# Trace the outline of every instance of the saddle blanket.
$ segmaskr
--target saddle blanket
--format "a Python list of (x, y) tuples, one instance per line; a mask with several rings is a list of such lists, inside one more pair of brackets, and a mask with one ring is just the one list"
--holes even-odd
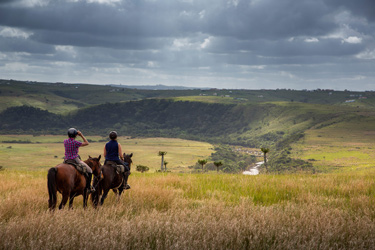
[(123, 165), (117, 165), (117, 163), (112, 161), (107, 161), (108, 166), (109, 165), (112, 165), (118, 173), (124, 173), (125, 171), (125, 169)]
[(63, 161), (65, 162), (63, 163), (73, 165), (77, 170), (78, 171), (82, 174), (86, 174), (87, 171), (86, 168), (83, 164), (78, 163), (75, 161), (71, 159), (68, 159)]

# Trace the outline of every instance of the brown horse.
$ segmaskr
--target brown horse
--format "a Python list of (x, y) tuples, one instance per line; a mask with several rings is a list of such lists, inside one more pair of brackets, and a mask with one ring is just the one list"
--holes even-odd
[[(73, 165), (61, 163), (54, 167), (49, 169), (47, 177), (48, 184), (49, 200), (49, 209), (53, 211), (56, 207), (57, 199), (57, 190), (62, 194), (62, 200), (59, 206), (59, 210), (60, 209), (64, 208), (69, 198), (69, 208), (72, 208), (74, 197), (79, 195), (83, 195), (83, 207), (86, 208), (87, 204), (88, 195), (86, 187), (86, 179)], [(93, 172), (93, 176), (100, 176), (100, 169), (101, 165), (100, 161), (101, 155), (97, 158), (90, 157), (84, 162), (91, 168)]]
[[(95, 208), (99, 203), (100, 198), (100, 205), (103, 205), (104, 201), (107, 197), (108, 193), (111, 189), (117, 194), (117, 198), (120, 199), (122, 193), (125, 189), (123, 173), (118, 173), (114, 167), (110, 164), (106, 164), (101, 167), (101, 174), (99, 178), (94, 178), (93, 186), (97, 189), (91, 196), (92, 201)], [(129, 169), (131, 168), (133, 152), (129, 155), (124, 153), (123, 156), (125, 162), (128, 163)]]

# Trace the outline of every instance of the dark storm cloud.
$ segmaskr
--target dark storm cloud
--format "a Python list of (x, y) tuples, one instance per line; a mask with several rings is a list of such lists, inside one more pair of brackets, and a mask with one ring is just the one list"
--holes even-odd
[[(75, 77), (85, 77), (93, 75), (98, 79), (130, 79), (140, 84), (151, 83), (146, 81), (175, 85), (179, 83), (184, 84), (190, 80), (206, 86), (229, 79), (240, 84), (247, 81), (254, 85), (246, 87), (257, 87), (255, 81), (261, 78), (276, 85), (294, 82), (294, 86), (308, 82), (337, 84), (337, 79), (365, 79), (370, 82), (374, 80), (374, 75), (370, 69), (375, 59), (375, 0), (207, 0), (203, 1), (193, 0), (79, 0), (75, 1), (59, 0), (24, 0), (14, 1), (0, 0), (0, 65), (0, 74), (17, 79), (17, 67), (22, 67), (22, 71), (34, 76), (43, 73), (43, 80), (55, 77), (60, 72), (65, 78), (59, 80), (75, 82), (83, 80), (70, 78), (62, 70), (75, 70)], [(58, 71), (48, 76), (45, 72)]]
[(46, 54), (54, 52), (54, 48), (51, 46), (47, 46), (21, 38), (22, 39), (16, 38), (1, 38), (0, 41), (0, 47), (2, 52), (23, 52), (39, 54)]
[[(77, 35), (77, 39), (70, 39), (72, 46), (77, 41), (79, 46), (83, 46), (81, 36), (88, 35), (87, 41), (89, 47), (93, 36), (99, 36), (100, 40), (106, 37), (113, 39), (120, 39), (126, 37), (176, 37), (199, 32), (215, 36), (227, 36), (242, 39), (255, 39), (259, 38), (276, 39), (300, 35), (311, 36), (323, 35), (335, 29), (336, 25), (333, 21), (328, 8), (320, 1), (296, 1), (292, 0), (280, 1), (263, 0), (252, 5), (247, 1), (240, 1), (237, 6), (228, 6), (227, 1), (220, 1), (214, 7), (209, 1), (196, 5), (166, 1), (159, 2), (145, 1), (124, 2), (116, 6), (82, 2), (68, 3), (60, 1), (54, 2), (47, 6), (31, 8), (27, 7), (10, 8), (0, 7), (0, 24), (9, 26), (28, 29), (37, 32), (41, 30), (68, 33), (72, 36)], [(53, 43), (54, 36), (52, 34), (49, 42)], [(56, 43), (61, 39), (58, 35)]]
[(370, 21), (375, 21), (375, 1), (371, 0), (354, 0), (356, 1), (350, 0), (326, 0), (326, 4), (336, 7), (342, 7), (350, 11), (355, 15), (364, 17)]
[(333, 30), (336, 26), (332, 21), (332, 17), (329, 14), (329, 9), (320, 1), (296, 1), (290, 0), (280, 1), (262, 0), (252, 5), (247, 1), (242, 1), (236, 6), (232, 6), (228, 8), (224, 8), (209, 10), (207, 26), (207, 32), (215, 35), (235, 37), (243, 39), (265, 38), (270, 39), (276, 39), (300, 35), (312, 36), (323, 35)]
[(284, 39), (278, 40), (269, 40), (265, 39), (251, 40), (239, 40), (231, 38), (216, 39), (209, 50), (213, 53), (218, 53), (225, 51), (228, 53), (237, 53), (250, 52), (255, 55), (260, 56), (290, 57), (299, 56), (336, 56), (355, 55), (365, 48), (363, 44), (356, 44), (344, 43), (338, 39), (324, 39), (320, 41), (312, 42), (308, 42), (304, 39), (298, 39), (288, 40)]

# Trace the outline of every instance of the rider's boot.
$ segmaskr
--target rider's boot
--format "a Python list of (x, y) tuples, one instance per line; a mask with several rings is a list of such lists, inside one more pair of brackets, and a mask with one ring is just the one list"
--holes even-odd
[(127, 184), (130, 173), (130, 171), (127, 171), (123, 173), (124, 181), (125, 190), (129, 189), (131, 188), (129, 184), (128, 183)]
[(88, 193), (92, 193), (95, 192), (95, 188), (91, 185), (92, 175), (92, 173), (87, 173), (86, 178), (86, 188), (88, 191)]

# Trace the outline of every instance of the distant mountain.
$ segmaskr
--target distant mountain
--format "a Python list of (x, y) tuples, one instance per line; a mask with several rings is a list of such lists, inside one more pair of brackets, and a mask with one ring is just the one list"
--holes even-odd
[(125, 88), (147, 90), (189, 90), (196, 89), (194, 90), (201, 89), (208, 89), (210, 88), (192, 87), (176, 86), (158, 85), (117, 85), (111, 84), (110, 87)]

